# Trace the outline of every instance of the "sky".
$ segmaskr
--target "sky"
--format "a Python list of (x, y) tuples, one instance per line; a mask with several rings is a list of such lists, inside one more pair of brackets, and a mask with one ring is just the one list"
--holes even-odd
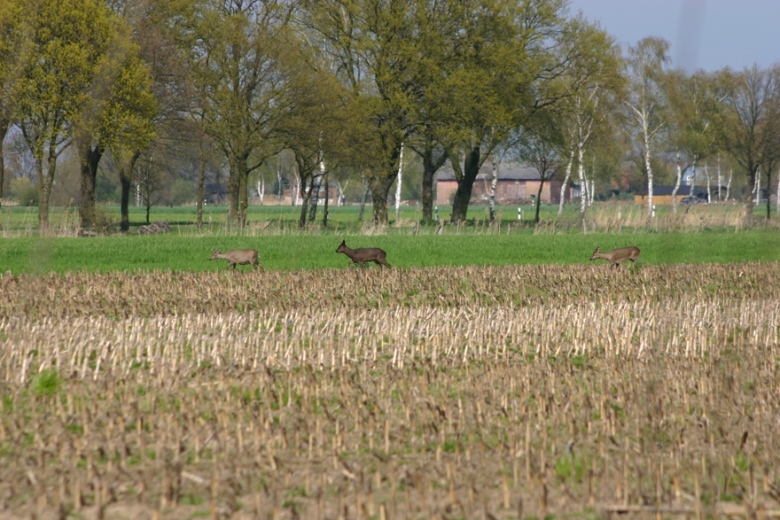
[(700, 69), (712, 72), (728, 67), (737, 71), (757, 65), (761, 68), (767, 68), (780, 63), (780, 0), (570, 0), (570, 14), (579, 12), (613, 36), (621, 46), (632, 46), (644, 37), (651, 36), (664, 38), (672, 44), (669, 53), (674, 68), (683, 68), (690, 72)]

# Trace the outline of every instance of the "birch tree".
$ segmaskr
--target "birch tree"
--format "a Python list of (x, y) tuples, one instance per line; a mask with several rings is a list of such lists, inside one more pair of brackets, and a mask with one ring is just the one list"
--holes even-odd
[(595, 132), (604, 132), (607, 123), (623, 94), (624, 79), (619, 51), (612, 38), (598, 28), (577, 17), (568, 24), (567, 32), (570, 36), (562, 41), (562, 54), (572, 56), (561, 79), (562, 87), (568, 94), (559, 110), (564, 122), (565, 136), (569, 149), (566, 160), (565, 175), (561, 188), (558, 216), (562, 217), (566, 191), (572, 172), (573, 165), (577, 163), (579, 183), (582, 191), (580, 203), (580, 218), (584, 220), (586, 205), (586, 184), (584, 168), (584, 155)]
[(653, 215), (653, 191), (654, 183), (652, 161), (658, 139), (666, 123), (666, 102), (661, 82), (665, 67), (669, 61), (668, 55), (669, 43), (663, 39), (653, 38), (643, 38), (635, 46), (628, 49), (627, 65), (628, 69), (628, 98), (625, 104), (627, 111), (627, 119), (633, 131), (631, 136), (639, 142), (642, 151), (643, 169), (647, 179), (648, 199), (648, 218)]

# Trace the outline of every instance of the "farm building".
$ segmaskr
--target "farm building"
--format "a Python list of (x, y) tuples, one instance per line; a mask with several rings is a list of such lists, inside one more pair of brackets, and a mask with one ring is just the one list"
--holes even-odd
[[(514, 162), (499, 164), (495, 196), (497, 204), (520, 204), (528, 202), (536, 198), (539, 189), (540, 177), (536, 169), (531, 166)], [(443, 206), (451, 204), (457, 189), (457, 184), (452, 167), (448, 164), (437, 173), (436, 182), (436, 204)], [(471, 203), (487, 203), (489, 198), (491, 182), (493, 178), (493, 164), (489, 159), (482, 166), (473, 187)], [(541, 197), (543, 202), (551, 204), (559, 203), (562, 183), (560, 180), (544, 181)], [(571, 199), (571, 190), (567, 187), (565, 194), (566, 202)]]
[[(700, 186), (680, 185), (676, 194), (677, 204), (691, 200), (698, 202), (707, 202), (708, 194), (706, 186)], [(657, 205), (672, 205), (672, 194), (675, 186), (654, 186), (653, 191), (653, 202)], [(648, 194), (645, 190), (644, 192), (635, 194), (634, 199), (635, 203), (640, 204), (646, 204)], [(716, 198), (719, 190), (719, 186), (710, 186), (710, 193), (713, 198)], [(725, 192), (725, 187), (721, 189)]]

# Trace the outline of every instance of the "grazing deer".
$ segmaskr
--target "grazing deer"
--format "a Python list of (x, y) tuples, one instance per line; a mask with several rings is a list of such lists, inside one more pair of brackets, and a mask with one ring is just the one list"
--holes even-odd
[(602, 253), (599, 246), (597, 247), (590, 260), (593, 260), (601, 258), (608, 260), (616, 269), (619, 264), (625, 260), (636, 261), (640, 254), (640, 249), (634, 246), (627, 247), (616, 249), (608, 252)]
[(252, 265), (252, 269), (257, 269), (258, 265), (263, 270), (263, 266), (258, 262), (258, 252), (253, 249), (243, 249), (241, 250), (234, 250), (223, 253), (219, 250), (213, 250), (210, 259), (212, 261), (216, 259), (225, 259), (228, 263), (228, 268), (232, 266), (235, 271), (237, 265)]
[(384, 250), (377, 248), (366, 248), (350, 249), (343, 240), (335, 252), (339, 253), (343, 253), (351, 259), (353, 263), (356, 263), (365, 268), (365, 262), (373, 262), (381, 266), (391, 267), (389, 263), (386, 260), (386, 253)]

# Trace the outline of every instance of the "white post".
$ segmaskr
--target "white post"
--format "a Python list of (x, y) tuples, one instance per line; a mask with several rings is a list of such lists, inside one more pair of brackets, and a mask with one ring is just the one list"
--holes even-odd
[(517, 219), (518, 221), (522, 220), (522, 214), (523, 210), (522, 207), (518, 207), (517, 214)]

